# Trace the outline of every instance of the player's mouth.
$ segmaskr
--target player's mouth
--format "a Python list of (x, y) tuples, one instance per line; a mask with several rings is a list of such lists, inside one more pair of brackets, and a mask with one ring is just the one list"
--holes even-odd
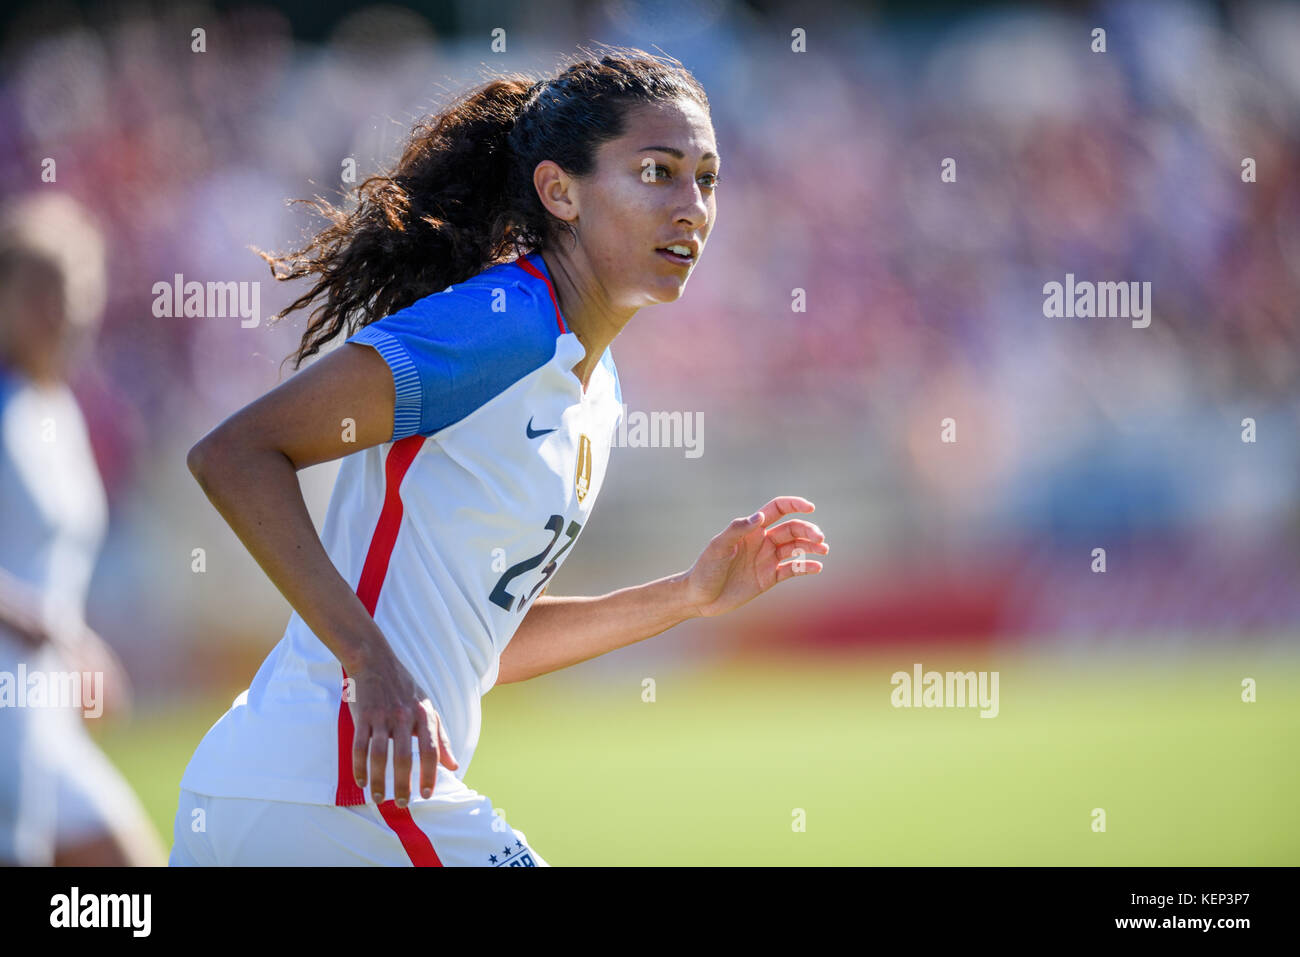
[(699, 248), (697, 243), (693, 241), (669, 244), (656, 250), (657, 254), (676, 265), (688, 267), (693, 266), (698, 256)]

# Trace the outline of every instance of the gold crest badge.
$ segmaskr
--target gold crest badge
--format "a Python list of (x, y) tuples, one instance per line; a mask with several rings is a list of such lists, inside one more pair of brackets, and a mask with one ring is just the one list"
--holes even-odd
[(584, 433), (580, 437), (575, 478), (575, 486), (578, 502), (582, 502), (590, 488), (592, 460), (592, 448), (588, 436)]

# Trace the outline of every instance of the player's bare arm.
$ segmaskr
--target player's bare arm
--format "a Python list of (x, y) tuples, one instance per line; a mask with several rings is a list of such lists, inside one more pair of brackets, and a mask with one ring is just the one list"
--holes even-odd
[(372, 348), (346, 343), (225, 420), (192, 448), (186, 461), (205, 493), (280, 592), (342, 664), (352, 682), (356, 697), (349, 702), (354, 721), (353, 772), (360, 787), (366, 787), (367, 771), (377, 803), (383, 800), (388, 740), (394, 741), (395, 800), (403, 807), (409, 799), (412, 735), (419, 740), (421, 793), (432, 794), (438, 763), (456, 769), (436, 711), (394, 654), (367, 609), (331, 561), (312, 523), (297, 477), (298, 470), (389, 441), (393, 430), (395, 392), (391, 371)]
[(3, 569), (0, 569), (0, 623), (8, 627), (19, 638), (32, 647), (38, 647), (51, 638), (51, 629), (42, 612), (40, 598), (36, 590)]
[(45, 614), (39, 594), (29, 585), (0, 568), (0, 622), (32, 649), (48, 644), (54, 647), (71, 670), (102, 674), (104, 685), (112, 693), (101, 696), (103, 714), (123, 716), (130, 712), (132, 697), (131, 683), (121, 659), (108, 643), (78, 615), (65, 618), (51, 618)]
[(598, 597), (539, 597), (502, 654), (497, 684), (519, 681), (567, 667), (661, 633), (690, 617), (714, 617), (741, 606), (781, 582), (802, 575), (820, 573), (823, 563), (805, 556), (827, 554), (830, 549), (819, 526), (802, 519), (781, 520), (792, 514), (813, 512), (813, 502), (794, 496), (775, 497), (752, 516), (737, 518), (710, 541), (692, 567), (682, 573)]

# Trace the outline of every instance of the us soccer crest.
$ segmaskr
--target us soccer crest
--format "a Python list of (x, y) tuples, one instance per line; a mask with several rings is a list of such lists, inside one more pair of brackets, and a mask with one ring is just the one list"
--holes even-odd
[(592, 460), (592, 449), (590, 440), (585, 433), (580, 435), (575, 478), (575, 487), (578, 503), (582, 502), (590, 488)]

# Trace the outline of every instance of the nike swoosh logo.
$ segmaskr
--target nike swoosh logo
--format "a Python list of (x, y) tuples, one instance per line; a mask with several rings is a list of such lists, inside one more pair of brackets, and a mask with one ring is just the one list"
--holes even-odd
[(556, 431), (556, 428), (545, 429), (541, 430), (534, 430), (532, 427), (532, 419), (531, 416), (529, 422), (526, 428), (528, 438), (533, 439), (550, 433)]

